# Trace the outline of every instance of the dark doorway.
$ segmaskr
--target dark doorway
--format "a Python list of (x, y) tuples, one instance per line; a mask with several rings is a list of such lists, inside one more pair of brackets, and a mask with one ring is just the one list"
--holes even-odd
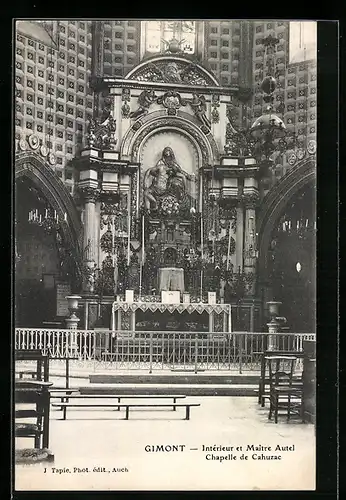
[(42, 194), (28, 178), (24, 177), (16, 180), (15, 241), (15, 322), (17, 327), (37, 328), (57, 319), (57, 306), (56, 285), (61, 276), (61, 261), (55, 231), (50, 232), (46, 230), (44, 225), (39, 223), (33, 223), (30, 213), (34, 209), (44, 216), (48, 206), (47, 201)]
[(270, 271), (269, 275), (273, 293), (273, 299), (283, 302), (279, 313), (287, 318), (289, 328), (291, 332), (302, 333), (315, 332), (316, 297), (315, 272), (316, 265), (315, 244), (316, 223), (315, 212), (315, 186), (308, 185), (296, 194), (290, 201), (277, 221), (276, 227), (272, 234), (269, 252)]

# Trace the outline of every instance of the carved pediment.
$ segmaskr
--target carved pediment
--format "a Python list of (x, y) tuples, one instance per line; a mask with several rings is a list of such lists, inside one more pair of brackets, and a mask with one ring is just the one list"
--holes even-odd
[(126, 79), (146, 82), (163, 83), (170, 83), (186, 85), (205, 86), (219, 86), (217, 79), (207, 70), (199, 64), (187, 59), (181, 57), (167, 56), (163, 56), (153, 58), (139, 65), (127, 74)]

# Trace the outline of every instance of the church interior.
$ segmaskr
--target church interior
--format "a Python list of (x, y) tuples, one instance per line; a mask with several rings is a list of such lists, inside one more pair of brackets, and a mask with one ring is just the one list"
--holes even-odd
[(20, 21), (16, 25), (15, 200), (15, 326), (31, 328), (64, 328), (69, 311), (67, 297), (78, 296), (78, 328), (170, 332), (268, 331), (268, 302), (278, 302), (287, 332), (304, 333), (315, 332), (316, 139), (316, 22), (234, 21)]

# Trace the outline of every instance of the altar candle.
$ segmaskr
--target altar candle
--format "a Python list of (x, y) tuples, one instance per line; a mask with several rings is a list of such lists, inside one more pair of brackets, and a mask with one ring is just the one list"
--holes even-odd
[(39, 220), (40, 224), (42, 221), (42, 216), (40, 213)]
[(297, 229), (299, 229), (299, 221), (297, 221)]
[(48, 216), (48, 211), (49, 210), (45, 209), (45, 218), (49, 217)]
[(306, 229), (308, 226), (308, 218), (306, 221)]
[(286, 226), (284, 222), (283, 225), (283, 231), (286, 231)]
[(66, 223), (67, 219), (67, 215), (68, 214), (64, 213), (64, 220)]

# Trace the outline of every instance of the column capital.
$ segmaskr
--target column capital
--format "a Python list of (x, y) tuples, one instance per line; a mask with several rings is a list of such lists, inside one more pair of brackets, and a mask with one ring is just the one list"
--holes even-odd
[(241, 201), (245, 208), (248, 209), (255, 209), (259, 206), (260, 200), (259, 195), (257, 194), (250, 194), (248, 195), (242, 196), (242, 197)]
[(100, 193), (100, 189), (89, 186), (79, 187), (79, 191), (85, 203), (95, 203), (99, 197)]

